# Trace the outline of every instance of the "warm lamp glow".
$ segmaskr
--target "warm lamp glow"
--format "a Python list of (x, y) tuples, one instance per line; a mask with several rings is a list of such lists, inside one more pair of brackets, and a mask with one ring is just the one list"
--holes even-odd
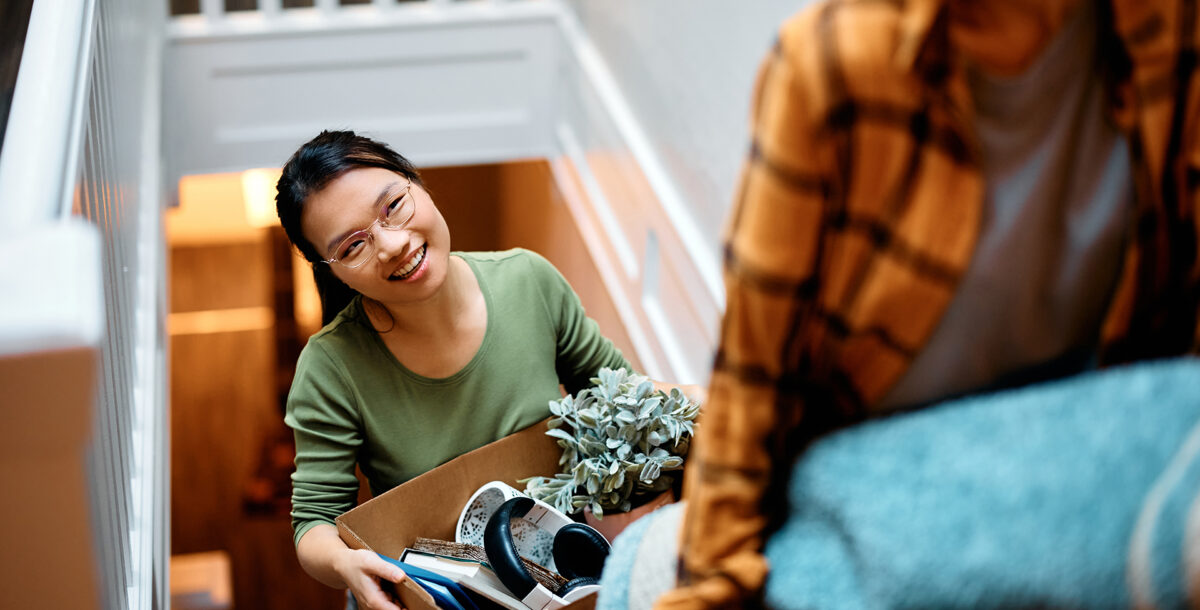
[(281, 173), (280, 169), (252, 169), (242, 172), (241, 176), (243, 199), (245, 210), (246, 220), (252, 226), (262, 228), (273, 226), (279, 223), (275, 205), (276, 185)]
[(219, 174), (191, 175), (183, 177), (179, 184), (179, 205), (170, 209), (167, 214), (167, 227), (168, 243), (173, 246), (190, 245), (210, 245), (218, 243), (241, 243), (261, 239), (261, 228), (251, 226), (244, 210), (241, 173), (223, 173)]
[(302, 341), (320, 329), (322, 316), (320, 299), (312, 273), (312, 264), (303, 258), (296, 249), (292, 247), (293, 257), (294, 313)]

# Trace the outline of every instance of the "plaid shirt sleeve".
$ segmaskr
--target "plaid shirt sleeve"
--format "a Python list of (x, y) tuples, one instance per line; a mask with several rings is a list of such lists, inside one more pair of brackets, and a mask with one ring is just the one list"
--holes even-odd
[(786, 463), (788, 432), (795, 429), (805, 411), (797, 381), (804, 376), (797, 354), (806, 351), (800, 343), (812, 339), (806, 331), (806, 312), (818, 255), (825, 180), (804, 96), (795, 95), (795, 68), (777, 46), (762, 63), (758, 76), (752, 122), (754, 138), (725, 236), (724, 265), (727, 301), (709, 393), (688, 465), (684, 493), (688, 506), (681, 539), (680, 587), (658, 599), (658, 608), (739, 607), (755, 604), (769, 568), (761, 553), (768, 517), (761, 509), (768, 494), (781, 492), (775, 470)]

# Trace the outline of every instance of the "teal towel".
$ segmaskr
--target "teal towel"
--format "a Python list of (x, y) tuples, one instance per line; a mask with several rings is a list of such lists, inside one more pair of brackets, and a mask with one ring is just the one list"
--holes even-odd
[[(765, 552), (773, 568), (765, 588), (768, 605), (780, 608), (1016, 608), (1183, 607), (1200, 592), (1200, 582), (1189, 582), (1188, 574), (1200, 575), (1200, 448), (1200, 359), (1180, 358), (1099, 371), (1049, 383), (948, 402), (927, 409), (873, 421), (829, 435), (813, 445), (794, 466), (789, 493), (792, 511), (784, 526), (769, 539)], [(648, 600), (630, 599), (625, 588), (642, 537), (654, 526), (677, 528), (677, 519), (660, 517), (641, 521), (617, 539), (605, 571), (598, 608), (639, 607)]]
[(787, 524), (769, 540), (766, 553), (773, 567), (766, 591), (769, 604), (780, 608), (897, 608), (1128, 607), (1135, 601), (1154, 607), (1179, 607), (1186, 604), (1184, 534), (1192, 501), (1200, 488), (1196, 425), (1200, 420), (1200, 360), (1182, 359), (1142, 364), (964, 400), (847, 429), (820, 441), (799, 461), (793, 473), (789, 495), (793, 510)]

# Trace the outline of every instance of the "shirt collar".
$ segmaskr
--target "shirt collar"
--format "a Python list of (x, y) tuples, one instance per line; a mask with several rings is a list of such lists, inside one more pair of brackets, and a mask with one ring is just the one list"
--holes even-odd
[[(1162, 48), (1169, 45), (1166, 24), (1178, 18), (1171, 9), (1176, 3), (1141, 0), (1081, 0), (1085, 2), (1110, 3), (1114, 46), (1098, 51), (1107, 54), (1118, 53), (1126, 57), (1126, 67), (1109, 76), (1110, 114), (1126, 131), (1136, 119), (1136, 108), (1130, 82), (1133, 71), (1154, 72), (1164, 70), (1162, 64), (1173, 59), (1173, 54)], [(938, 84), (958, 70), (950, 44), (947, 4), (952, 0), (904, 0), (901, 9), (898, 44), (893, 58), (894, 64), (900, 70), (918, 75), (927, 82)], [(1106, 57), (1106, 61), (1119, 65), (1112, 57)]]

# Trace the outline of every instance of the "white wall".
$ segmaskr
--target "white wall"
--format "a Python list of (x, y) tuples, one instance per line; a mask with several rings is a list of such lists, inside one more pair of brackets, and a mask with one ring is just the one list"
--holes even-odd
[(271, 16), (255, 12), (236, 13), (209, 20), (199, 16), (172, 19), (168, 32), (164, 102), (168, 118), (164, 125), (168, 185), (185, 175), (281, 166), (295, 149), (323, 129), (349, 128), (389, 143), (419, 166), (484, 163), (547, 155), (550, 145), (545, 116), (550, 114), (557, 8), (538, 1), (501, 4), (455, 2), (429, 6), (419, 3), (382, 9), (374, 5), (345, 7), (336, 10), (294, 9)]
[(780, 22), (811, 0), (758, 0), (736, 3), (725, 0), (567, 0), (568, 5), (599, 52), (640, 125), (692, 214), (701, 234), (715, 252), (742, 160), (748, 146), (748, 113), (751, 90), (759, 61), (771, 45)]

